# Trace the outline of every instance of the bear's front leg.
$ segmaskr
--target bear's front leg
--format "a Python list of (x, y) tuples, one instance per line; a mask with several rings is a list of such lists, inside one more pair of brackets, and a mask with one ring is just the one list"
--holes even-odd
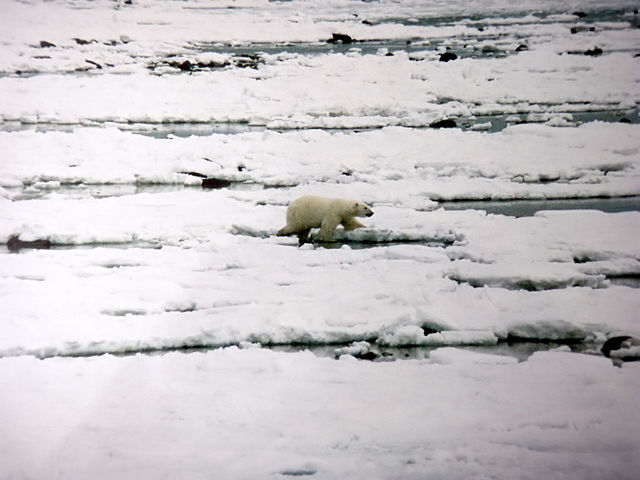
[(351, 217), (351, 218), (344, 219), (341, 223), (343, 226), (345, 231), (351, 231), (358, 228), (364, 227), (366, 225), (364, 225), (355, 219), (355, 218)]
[(320, 236), (323, 242), (330, 242), (332, 238), (334, 232), (337, 226), (341, 220), (340, 218), (332, 217), (327, 217), (322, 221), (320, 231)]

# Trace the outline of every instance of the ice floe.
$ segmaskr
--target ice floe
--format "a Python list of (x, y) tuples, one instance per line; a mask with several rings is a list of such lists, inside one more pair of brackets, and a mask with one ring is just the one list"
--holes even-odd
[[(639, 383), (637, 354), (640, 260), (640, 167), (638, 2), (622, 0), (533, 1), (517, 6), (505, 1), (394, 2), (234, 0), (10, 1), (3, 3), (0, 32), (0, 416), (2, 422), (0, 478), (290, 478), (637, 478), (640, 455), (636, 400)], [(374, 207), (363, 228), (299, 247), (295, 239), (278, 237), (288, 203), (305, 193), (359, 199)], [(527, 202), (524, 214), (494, 208), (497, 202)]]

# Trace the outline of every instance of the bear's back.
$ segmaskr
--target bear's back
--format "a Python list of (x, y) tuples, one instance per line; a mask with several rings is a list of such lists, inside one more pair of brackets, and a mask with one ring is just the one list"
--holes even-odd
[(319, 227), (322, 221), (326, 216), (334, 199), (311, 195), (307, 195), (297, 199), (290, 204), (287, 210), (287, 219), (288, 223), (299, 224), (303, 224), (308, 227)]

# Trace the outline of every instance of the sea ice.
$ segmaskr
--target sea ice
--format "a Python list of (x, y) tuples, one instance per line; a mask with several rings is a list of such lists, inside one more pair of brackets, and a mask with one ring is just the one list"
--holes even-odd
[[(271, 1), (32, 1), (5, 1), (0, 19), (0, 335), (0, 478), (314, 478), (515, 478), (635, 479), (640, 468), (640, 425), (636, 411), (640, 362), (615, 365), (599, 351), (608, 336), (639, 336), (640, 213), (590, 210), (544, 211), (521, 217), (442, 208), (446, 201), (634, 198), (640, 195), (640, 152), (637, 3), (624, 0), (579, 0), (568, 6), (553, 0), (534, 0), (518, 7), (504, 0), (431, 2)], [(376, 214), (353, 232), (336, 231), (334, 243), (297, 246), (295, 238), (275, 237), (292, 199), (309, 193), (358, 199), (372, 205)], [(390, 351), (421, 351), (409, 360), (391, 361)], [(203, 178), (221, 188), (203, 190)], [(449, 50), (456, 60), (438, 61)]]

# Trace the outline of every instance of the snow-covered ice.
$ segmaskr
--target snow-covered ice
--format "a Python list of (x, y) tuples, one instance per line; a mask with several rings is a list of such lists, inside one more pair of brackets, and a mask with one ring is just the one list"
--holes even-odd
[(4, 421), (0, 447), (3, 453), (3, 471), (18, 477), (109, 478), (162, 478), (166, 475), (183, 478), (354, 478), (569, 478), (574, 479), (635, 478), (638, 466), (638, 415), (634, 415), (640, 376), (636, 364), (615, 369), (607, 359), (556, 351), (536, 354), (523, 364), (508, 358), (445, 348), (434, 351), (431, 360), (373, 363), (346, 356), (337, 361), (304, 353), (280, 354), (262, 349), (240, 350), (234, 347), (205, 353), (80, 359), (59, 358), (41, 361), (28, 357), (2, 359), (0, 408), (12, 416)]
[[(639, 387), (638, 362), (616, 366), (598, 350), (610, 335), (640, 336), (640, 245), (639, 19), (637, 2), (580, 0), (568, 5), (542, 0), (515, 7), (505, 0), (436, 2), (270, 1), (10, 1), (4, 3), (0, 26), (0, 417), (0, 478), (291, 478), (636, 478), (640, 465), (640, 426), (634, 403)], [(304, 193), (364, 200), (376, 212), (361, 230), (336, 232), (334, 243), (297, 245), (297, 238), (277, 237), (289, 202)], [(520, 217), (487, 213), (489, 202), (601, 201), (628, 198), (631, 206), (609, 214), (597, 209), (548, 210)], [(477, 202), (474, 209), (448, 209), (449, 202)], [(219, 180), (226, 188), (202, 189), (203, 178)], [(336, 33), (352, 37), (352, 43), (327, 43)], [(457, 60), (439, 62), (444, 52), (456, 52)]]

